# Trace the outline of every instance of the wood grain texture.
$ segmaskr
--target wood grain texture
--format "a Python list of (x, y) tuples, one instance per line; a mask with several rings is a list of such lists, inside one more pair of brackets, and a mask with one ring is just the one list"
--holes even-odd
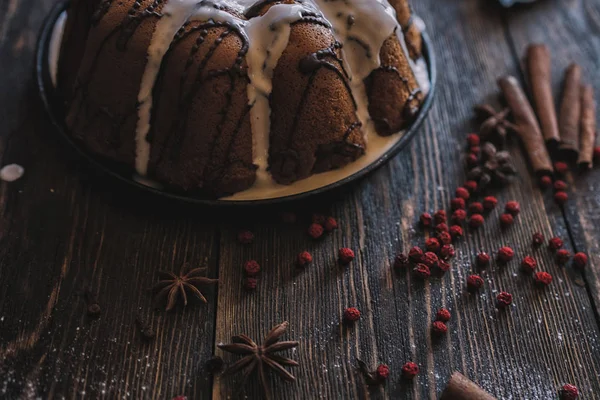
[[(39, 25), (53, 2), (49, 0), (10, 0), (0, 3), (0, 115), (0, 153), (3, 163), (18, 162), (27, 169), (23, 180), (0, 186), (0, 398), (17, 398), (170, 398), (178, 394), (194, 398), (263, 397), (256, 378), (242, 386), (238, 376), (212, 378), (203, 369), (218, 343), (229, 343), (231, 336), (244, 332), (259, 342), (273, 325), (288, 320), (291, 326), (283, 339), (300, 340), (299, 348), (286, 354), (301, 364), (292, 371), (299, 380), (290, 384), (269, 378), (275, 398), (437, 398), (454, 369), (463, 373), (497, 398), (549, 399), (565, 381), (578, 385), (585, 398), (595, 398), (600, 391), (600, 357), (598, 320), (592, 300), (599, 301), (598, 216), (598, 169), (574, 182), (571, 205), (563, 215), (548, 193), (542, 194), (531, 180), (532, 173), (518, 143), (510, 143), (521, 178), (508, 189), (498, 194), (501, 203), (515, 199), (523, 206), (515, 226), (503, 232), (499, 227), (500, 208), (487, 217), (485, 227), (458, 243), (452, 272), (423, 284), (408, 273), (395, 274), (390, 265), (394, 255), (424, 241), (428, 235), (414, 224), (421, 212), (445, 207), (464, 178), (462, 151), (465, 134), (473, 129), (471, 106), (487, 100), (496, 103), (496, 77), (509, 73), (519, 75), (519, 55), (531, 40), (545, 41), (555, 51), (555, 69), (576, 58), (588, 76), (597, 78), (600, 14), (597, 2), (547, 0), (508, 12), (477, 0), (447, 1), (442, 8), (435, 0), (414, 2), (417, 13), (426, 21), (435, 44), (441, 74), (436, 101), (424, 127), (410, 147), (376, 173), (339, 193), (288, 207), (299, 215), (297, 224), (280, 223), (277, 209), (213, 212), (139, 196), (89, 171), (55, 142), (36, 97), (31, 78), (33, 48)], [(193, 304), (170, 313), (154, 309), (149, 291), (160, 268), (176, 271), (185, 260), (195, 266), (208, 266), (208, 276), (220, 279), (218, 288), (202, 288), (210, 304)], [(583, 287), (574, 284), (581, 277), (570, 268), (558, 268), (547, 248), (531, 249), (531, 234), (536, 231), (565, 238), (569, 249), (585, 250), (593, 256)], [(475, 254), (482, 250), (493, 253), (502, 245), (512, 245), (518, 256), (506, 267), (493, 266), (482, 273), (487, 284), (479, 296), (466, 294), (464, 287)], [(541, 267), (554, 275), (555, 281), (547, 290), (535, 289), (531, 278), (518, 272), (519, 259), (528, 254), (535, 256)], [(311, 241), (305, 233), (313, 211), (335, 215), (341, 228), (318, 241)], [(387, 363), (393, 372), (387, 385), (369, 389), (357, 371), (356, 357), (375, 368), (378, 363)], [(429, 331), (436, 310), (443, 306), (452, 310), (449, 334), (435, 341)], [(243, 261), (255, 259), (263, 266), (256, 292), (243, 290)], [(103, 310), (98, 320), (87, 317), (81, 291), (89, 286)], [(147, 343), (141, 339), (134, 321), (141, 314), (157, 332), (156, 339)], [(514, 307), (506, 312), (495, 311), (495, 294), (504, 289), (515, 295)], [(409, 359), (419, 364), (422, 372), (411, 384), (399, 378), (402, 364)], [(363, 316), (352, 328), (341, 323), (344, 308), (358, 306)], [(347, 268), (337, 265), (337, 250), (346, 246), (354, 249), (357, 257)], [(314, 262), (301, 272), (294, 265), (296, 255), (305, 249), (313, 254)], [(253, 229), (256, 239), (252, 245), (240, 245), (235, 238), (240, 228)], [(228, 364), (238, 358), (216, 351)]]

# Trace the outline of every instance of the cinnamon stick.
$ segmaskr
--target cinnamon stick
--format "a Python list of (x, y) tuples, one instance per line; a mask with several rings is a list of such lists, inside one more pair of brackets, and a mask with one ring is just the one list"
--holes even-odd
[(581, 90), (581, 126), (580, 124), (581, 133), (579, 146), (579, 157), (577, 162), (580, 168), (585, 169), (591, 169), (593, 162), (593, 151), (595, 142), (596, 130), (596, 104), (595, 104), (593, 88), (589, 85), (584, 85)]
[(449, 382), (441, 395), (440, 400), (496, 400), (496, 399), (473, 382), (460, 373), (458, 372), (454, 372)]
[(545, 145), (541, 130), (530, 103), (525, 95), (521, 86), (515, 77), (511, 76), (507, 76), (499, 79), (498, 84), (503, 93), (508, 105), (512, 112), (517, 128), (517, 132), (522, 140), (528, 154), (529, 159), (536, 174), (540, 176), (552, 174), (553, 170), (552, 162)]
[(556, 148), (560, 142), (560, 138), (557, 118), (551, 84), (551, 61), (550, 52), (546, 46), (542, 44), (533, 44), (528, 47), (527, 54), (527, 61), (529, 73), (529, 77), (534, 104), (546, 144), (551, 148)]
[(561, 139), (560, 150), (563, 157), (568, 160), (573, 160), (577, 159), (579, 148), (579, 132), (581, 112), (581, 97), (580, 93), (581, 85), (581, 68), (576, 64), (571, 64), (567, 69), (565, 74), (563, 94), (560, 110), (559, 124)]

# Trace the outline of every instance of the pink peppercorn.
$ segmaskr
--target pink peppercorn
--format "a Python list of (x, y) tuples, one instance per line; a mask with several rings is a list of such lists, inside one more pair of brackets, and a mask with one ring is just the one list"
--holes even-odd
[(403, 253), (400, 253), (395, 257), (393, 267), (394, 265), (394, 269), (399, 270), (401, 270), (409, 266), (410, 264), (409, 258)]
[(574, 400), (578, 399), (579, 395), (578, 389), (576, 386), (569, 384), (564, 384), (559, 391), (560, 399), (561, 400)]
[(440, 250), (440, 256), (444, 259), (449, 259), (455, 256), (455, 251), (454, 247), (450, 244), (445, 244), (447, 245), (443, 245)]
[(454, 239), (457, 239), (463, 236), (463, 228), (457, 225), (454, 225), (449, 228), (449, 232)]
[(554, 237), (549, 240), (549, 248), (552, 250), (556, 250), (560, 249), (563, 245), (563, 240), (557, 237)]
[(484, 208), (489, 211), (490, 210), (494, 209), (497, 205), (498, 201), (494, 196), (488, 196), (484, 198), (483, 203)]
[(238, 242), (242, 244), (250, 244), (253, 242), (254, 238), (254, 234), (250, 231), (240, 231), (238, 234)]
[(466, 188), (462, 187), (458, 187), (455, 192), (455, 196), (459, 198), (463, 198), (464, 200), (468, 200), (470, 196), (470, 194), (469, 192)]
[(466, 205), (465, 200), (462, 198), (456, 197), (458, 198), (454, 198), (451, 202), (451, 209), (453, 210), (464, 209)]
[(566, 190), (568, 186), (567, 183), (561, 180), (556, 180), (558, 181), (555, 181), (553, 186), (555, 191), (564, 191)]
[(474, 167), (478, 165), (479, 161), (477, 154), (473, 153), (471, 153), (467, 155), (466, 159), (466, 163), (468, 167)]
[(413, 362), (407, 362), (403, 365), (402, 370), (402, 376), (406, 379), (414, 379), (419, 372), (419, 368), (418, 365)]
[(312, 218), (312, 223), (315, 223), (323, 226), (326, 220), (326, 216), (322, 214), (313, 214), (311, 220)]
[(555, 162), (554, 165), (554, 170), (555, 170), (557, 174), (562, 175), (566, 174), (568, 171), (568, 164), (564, 162)]
[(467, 217), (467, 215), (466, 211), (462, 209), (458, 209), (453, 212), (452, 217), (452, 221), (453, 223), (458, 225), (463, 224)]
[(478, 186), (477, 182), (473, 180), (469, 180), (464, 183), (463, 187), (467, 189), (471, 195), (477, 192)]
[(440, 271), (444, 273), (450, 270), (451, 267), (449, 263), (446, 261), (442, 259), (438, 259), (437, 266), (437, 267)]
[(437, 253), (439, 251), (440, 247), (440, 243), (438, 239), (434, 238), (430, 238), (426, 240), (425, 245), (426, 249), (431, 252)]
[(436, 335), (442, 335), (446, 333), (448, 329), (444, 322), (440, 321), (434, 321), (432, 324), (432, 333)]
[(178, 396), (177, 396), (172, 399), (173, 400), (187, 400), (187, 397), (182, 395)]
[(497, 257), (498, 261), (503, 263), (507, 263), (513, 259), (514, 255), (514, 251), (509, 247), (506, 247), (506, 246), (499, 249)]
[(257, 279), (252, 277), (248, 277), (247, 279), (246, 277), (245, 283), (244, 285), (247, 290), (255, 290), (257, 286)]
[(408, 255), (409, 259), (415, 263), (420, 262), (423, 256), (423, 250), (416, 246), (412, 248), (411, 248)]
[(510, 214), (515, 217), (520, 213), (520, 204), (516, 201), (508, 201), (505, 205), (505, 212)]
[(428, 266), (422, 263), (418, 263), (414, 269), (413, 270), (414, 274), (418, 277), (422, 279), (427, 279), (429, 278), (431, 274), (430, 270)]
[(420, 219), (421, 225), (424, 227), (430, 227), (432, 224), (432, 220), (433, 220), (432, 216), (428, 213), (423, 213), (422, 215), (421, 213)]
[(588, 258), (586, 254), (582, 252), (579, 252), (574, 255), (573, 260), (573, 266), (577, 268), (581, 269), (585, 268), (588, 262)]
[(474, 214), (470, 217), (469, 222), (469, 226), (473, 229), (478, 229), (479, 227), (483, 226), (484, 222), (484, 219), (483, 215), (479, 214)]
[(536, 269), (537, 265), (536, 261), (533, 257), (529, 256), (525, 256), (527, 257), (524, 257), (521, 263), (521, 268), (526, 272), (532, 272)]
[(481, 252), (483, 253), (479, 253), (476, 257), (476, 265), (481, 268), (485, 268), (485, 267), (489, 266), (490, 262), (490, 257), (487, 253)]
[(441, 245), (448, 245), (452, 243), (452, 238), (450, 233), (448, 232), (440, 232), (437, 236), (437, 238)]
[(438, 257), (435, 253), (428, 251), (429, 252), (425, 252), (422, 258), (421, 262), (426, 265), (430, 268), (433, 268), (438, 262)]
[(445, 210), (439, 210), (434, 214), (433, 218), (436, 225), (447, 222), (447, 215)]
[(500, 292), (497, 296), (496, 298), (497, 302), (497, 307), (502, 309), (507, 307), (511, 305), (513, 299), (511, 294), (507, 292)]
[(444, 232), (448, 232), (449, 230), (448, 225), (445, 223), (441, 223), (435, 226), (435, 231), (438, 233)]
[(480, 202), (474, 202), (469, 205), (469, 212), (472, 214), (481, 214), (484, 212), (484, 208), (482, 203)]
[(344, 320), (348, 322), (353, 322), (358, 321), (361, 315), (360, 311), (356, 308), (355, 307), (351, 307), (344, 310)]
[(514, 218), (512, 214), (507, 213), (500, 215), (500, 222), (503, 227), (508, 227), (514, 224)]
[(571, 256), (571, 254), (568, 250), (564, 249), (560, 249), (556, 252), (555, 259), (558, 265), (565, 265), (569, 260)]
[(318, 239), (323, 235), (324, 231), (324, 230), (323, 226), (317, 223), (312, 223), (309, 228), (308, 230), (308, 234), (314, 239)]
[(551, 283), (553, 278), (551, 274), (547, 272), (536, 272), (534, 276), (535, 283), (541, 286), (547, 286)]
[(332, 217), (327, 217), (327, 218), (324, 224), (324, 228), (327, 232), (331, 232), (336, 229), (338, 229), (338, 225), (336, 219)]
[(596, 146), (593, 151), (593, 158), (596, 160), (600, 160), (600, 146)]
[(472, 133), (468, 135), (467, 136), (467, 142), (469, 147), (478, 146), (480, 143), (480, 138), (476, 133)]
[(303, 267), (311, 263), (312, 261), (312, 256), (308, 251), (304, 251), (300, 253), (299, 253), (297, 257), (297, 264), (299, 267)]
[(476, 154), (474, 155), (479, 155), (481, 151), (481, 150), (480, 146), (471, 146), (469, 149), (469, 153)]
[(467, 279), (467, 290), (470, 292), (475, 292), (482, 288), (484, 284), (484, 280), (478, 275), (470, 275)]
[(542, 233), (536, 232), (538, 233), (534, 233), (532, 237), (532, 242), (535, 247), (537, 247), (541, 246), (544, 242), (544, 236)]
[(546, 175), (541, 177), (539, 182), (541, 187), (543, 188), (547, 188), (551, 186), (552, 184), (552, 179), (550, 176)]
[(376, 375), (379, 380), (384, 380), (388, 379), (390, 371), (388, 366), (384, 364), (382, 364), (378, 366), (376, 370)]
[(244, 270), (247, 275), (251, 277), (258, 275), (260, 271), (260, 266), (257, 261), (253, 260), (250, 260), (245, 262), (244, 266)]
[(559, 191), (554, 194), (554, 199), (557, 204), (562, 206), (563, 205), (568, 201), (568, 196), (567, 192), (563, 191)]
[(451, 316), (450, 312), (446, 309), (444, 308), (442, 308), (438, 310), (436, 314), (436, 320), (444, 322), (448, 322), (450, 320)]
[(341, 248), (339, 251), (339, 260), (340, 264), (345, 265), (350, 264), (348, 263), (352, 262), (355, 257), (355, 255), (352, 249), (348, 248)]

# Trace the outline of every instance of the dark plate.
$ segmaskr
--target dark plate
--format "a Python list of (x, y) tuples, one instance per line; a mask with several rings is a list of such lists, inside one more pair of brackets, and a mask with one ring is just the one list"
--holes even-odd
[(289, 196), (260, 200), (238, 201), (229, 201), (187, 194), (155, 189), (141, 184), (132, 179), (132, 173), (131, 169), (109, 162), (90, 153), (71, 138), (64, 123), (64, 115), (58, 95), (52, 83), (48, 63), (49, 45), (55, 23), (68, 4), (68, 0), (55, 4), (44, 24), (38, 42), (36, 58), (36, 78), (42, 102), (58, 135), (76, 152), (84, 158), (96, 169), (140, 190), (171, 199), (211, 206), (249, 206), (270, 205), (304, 199), (337, 189), (359, 179), (376, 170), (389, 160), (405, 147), (418, 131), (432, 105), (435, 91), (437, 76), (434, 54), (431, 41), (427, 34), (423, 32), (423, 53), (428, 65), (431, 84), (431, 88), (415, 121), (409, 128), (398, 142), (378, 159), (356, 173), (324, 187)]

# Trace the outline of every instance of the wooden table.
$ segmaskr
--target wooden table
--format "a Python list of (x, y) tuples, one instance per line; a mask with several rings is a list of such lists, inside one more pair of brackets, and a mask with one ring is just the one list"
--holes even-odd
[[(39, 29), (54, 0), (3, 0), (0, 4), (0, 157), (3, 164), (15, 162), (25, 166), (26, 176), (12, 184), (0, 184), (0, 398), (170, 398), (180, 394), (195, 398), (261, 397), (262, 391), (256, 380), (241, 388), (239, 377), (225, 378), (206, 373), (205, 364), (216, 352), (228, 363), (238, 358), (222, 352), (215, 346), (242, 332), (260, 341), (272, 326), (287, 319), (291, 325), (285, 338), (300, 340), (300, 347), (289, 355), (300, 363), (295, 384), (269, 380), (275, 398), (436, 398), (455, 369), (462, 372), (500, 399), (552, 399), (563, 382), (578, 385), (585, 399), (600, 398), (600, 242), (600, 168), (584, 176), (568, 176), (570, 201), (564, 211), (536, 187), (522, 150), (516, 143), (512, 147), (521, 178), (498, 195), (501, 202), (519, 200), (523, 209), (514, 228), (499, 230), (497, 209), (480, 230), (459, 243), (451, 273), (422, 285), (408, 273), (396, 275), (390, 265), (394, 255), (424, 241), (424, 233), (414, 225), (420, 213), (447, 206), (455, 188), (465, 180), (461, 151), (466, 133), (476, 128), (472, 118), (472, 105), (486, 101), (497, 102), (496, 78), (507, 73), (523, 77), (522, 55), (529, 42), (545, 42), (553, 50), (554, 86), (558, 94), (564, 68), (572, 61), (582, 64), (586, 78), (600, 92), (600, 2), (596, 0), (544, 0), (534, 5), (503, 10), (490, 0), (414, 0), (416, 12), (426, 21), (437, 53), (440, 76), (436, 103), (420, 133), (407, 149), (374, 174), (333, 197), (288, 207), (299, 214), (297, 224), (280, 223), (277, 210), (216, 211), (184, 206), (137, 195), (94, 174), (58, 142), (39, 103), (32, 75), (34, 50)], [(157, 281), (157, 270), (177, 270), (183, 262), (208, 267), (208, 277), (219, 277), (218, 287), (203, 288), (210, 304), (193, 303), (169, 313), (155, 309), (147, 289)], [(493, 254), (503, 244), (513, 246), (519, 259), (529, 253), (556, 279), (547, 290), (535, 290), (531, 278), (518, 273), (518, 259), (505, 268), (490, 268), (482, 295), (467, 295), (464, 286), (475, 254), (482, 249)], [(548, 249), (531, 249), (533, 231), (564, 237), (568, 250), (588, 252), (592, 259), (584, 275), (556, 265)], [(316, 243), (305, 234), (311, 212), (326, 212), (336, 217), (341, 228)], [(384, 362), (392, 368), (388, 384), (369, 389), (356, 369), (358, 357), (373, 367)], [(263, 269), (256, 292), (244, 292), (242, 263), (249, 259), (258, 260)], [(447, 336), (432, 340), (430, 325), (438, 308), (447, 307), (453, 312)], [(103, 309), (100, 318), (87, 317), (83, 289), (89, 288)], [(511, 291), (515, 306), (506, 312), (496, 312), (493, 300), (499, 290)], [(356, 250), (357, 258), (347, 269), (336, 266), (337, 250), (345, 245)], [(408, 359), (420, 364), (421, 374), (411, 383), (400, 379), (400, 368)], [(344, 308), (358, 306), (363, 316), (353, 328), (340, 323)], [(314, 263), (301, 273), (294, 268), (295, 256), (304, 249), (313, 253)], [(134, 320), (144, 318), (156, 332), (155, 340), (143, 341)], [(257, 239), (249, 246), (235, 240), (240, 228), (251, 228)]]

